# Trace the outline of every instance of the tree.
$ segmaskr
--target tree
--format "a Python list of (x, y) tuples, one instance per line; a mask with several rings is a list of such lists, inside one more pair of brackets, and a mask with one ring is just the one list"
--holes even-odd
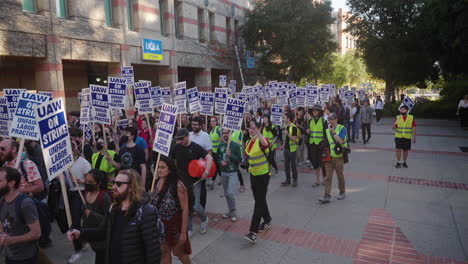
[(330, 27), (333, 22), (331, 5), (329, 1), (322, 3), (314, 3), (310, 0), (264, 0), (255, 2), (254, 8), (246, 14), (247, 21), (242, 28), (243, 37), (246, 41), (247, 48), (256, 50), (260, 57), (258, 65), (259, 74), (269, 79), (285, 79), (298, 82), (302, 77), (313, 74), (317, 80), (326, 70), (324, 60), (328, 59), (327, 55), (336, 49)]
[(357, 45), (362, 54), (368, 70), (375, 77), (384, 80), (386, 84), (385, 97), (387, 102), (396, 100), (394, 94), (397, 87), (417, 83), (424, 83), (424, 80), (434, 71), (434, 59), (425, 52), (424, 45), (425, 44), (417, 29), (417, 22), (421, 14), (422, 9), (426, 0), (394, 0), (390, 1), (372, 0), (348, 0), (348, 4), (352, 15), (347, 21), (349, 25), (348, 32), (357, 37)]
[(331, 56), (332, 64), (331, 62), (332, 69), (321, 78), (321, 83), (334, 83), (337, 87), (341, 87), (344, 85), (358, 85), (366, 80), (368, 76), (364, 62), (358, 55), (355, 51), (349, 51), (344, 55), (333, 53)]

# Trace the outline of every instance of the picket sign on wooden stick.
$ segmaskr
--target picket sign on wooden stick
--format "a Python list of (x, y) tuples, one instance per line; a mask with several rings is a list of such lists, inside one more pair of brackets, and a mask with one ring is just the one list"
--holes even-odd
[(95, 146), (95, 141), (96, 143), (95, 134), (95, 129), (94, 122), (91, 123), (92, 137), (93, 143), (92, 145), (94, 150)]
[(20, 143), (19, 149), (17, 153), (18, 153), (18, 156), (16, 160), (15, 167), (15, 168), (19, 168), (19, 167), (21, 160), (21, 153), (23, 152), (25, 140), (24, 138), (21, 138)]
[(66, 189), (65, 181), (64, 176), (65, 178), (65, 173), (61, 173), (59, 176), (62, 192), (62, 196), (63, 196), (66, 214), (66, 215), (68, 226), (71, 230), (72, 222), (72, 221), (70, 209), (68, 197)]
[(182, 125), (181, 114), (176, 115), (178, 116), (179, 124), (179, 128), (182, 128)]
[(107, 146), (108, 148), (107, 142), (107, 138), (104, 124), (102, 127), (103, 137), (104, 143), (104, 147), (106, 150), (107, 152)]
[(146, 117), (147, 127), (149, 131), (150, 138), (153, 138), (152, 132), (152, 128), (149, 117), (150, 114), (145, 115)]
[(157, 172), (160, 159), (161, 155), (159, 152), (158, 155), (154, 171), (152, 184), (151, 187), (151, 194), (154, 190), (155, 183), (158, 177)]

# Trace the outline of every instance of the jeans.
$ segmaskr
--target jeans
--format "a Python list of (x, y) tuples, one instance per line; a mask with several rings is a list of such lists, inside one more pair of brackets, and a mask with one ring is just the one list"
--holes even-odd
[(279, 170), (278, 169), (276, 162), (276, 150), (272, 150), (271, 153), (273, 154), (270, 154), (272, 158), (269, 160), (272, 166), (275, 170)]
[(360, 114), (359, 116), (359, 114), (355, 117), (354, 122), (355, 120), (355, 135), (356, 139), (359, 139), (359, 130), (361, 126)]
[(344, 167), (344, 162), (343, 158), (336, 158), (332, 157), (330, 162), (325, 162), (326, 175), (324, 180), (325, 186), (325, 195), (330, 197), (332, 182), (333, 172), (336, 171), (339, 187), (340, 193), (345, 193), (345, 188)]
[[(72, 226), (74, 229), (81, 230), (82, 205), (83, 203), (79, 194), (78, 191), (70, 191), (69, 196), (70, 209), (72, 220)], [(77, 252), (83, 249), (82, 241), (79, 239), (74, 239), (73, 242), (74, 250)]]
[(251, 187), (255, 202), (254, 208), (254, 212), (251, 220), (250, 231), (257, 233), (259, 228), (261, 219), (262, 219), (266, 222), (270, 222), (272, 218), (271, 218), (266, 198), (270, 177), (269, 173), (257, 176), (250, 175)]
[(237, 171), (233, 171), (235, 172), (221, 172), (221, 178), (224, 191), (224, 195), (226, 199), (228, 207), (230, 212), (232, 212), (236, 210), (235, 197), (235, 190), (237, 186), (237, 180), (238, 182), (237, 175)]
[(238, 170), (237, 174), (240, 185), (240, 186), (244, 186), (244, 183), (243, 176), (240, 170)]
[[(202, 222), (206, 221), (207, 219), (206, 213), (204, 208), (201, 204), (202, 185), (205, 181), (201, 181), (196, 184), (192, 185), (193, 190), (195, 199), (193, 208), (194, 210), (200, 218)], [(192, 229), (192, 215), (190, 214), (189, 213), (188, 230), (191, 231)]]
[(298, 145), (297, 154), (297, 163), (304, 162), (305, 158), (305, 152), (306, 146), (305, 137), (302, 137), (300, 141), (301, 144)]
[(347, 125), (346, 125), (348, 140), (353, 141), (355, 141), (355, 122), (353, 121), (347, 121)]
[[(362, 136), (363, 140), (368, 141), (370, 139), (371, 135), (371, 124), (369, 123), (365, 124), (367, 123), (362, 123)], [(366, 136), (366, 131), (367, 133), (367, 139)]]
[(375, 109), (376, 117), (376, 121), (379, 123), (381, 119), (383, 111), (384, 110), (379, 109)]
[(289, 182), (291, 181), (291, 169), (292, 171), (293, 181), (297, 181), (297, 176), (298, 176), (296, 164), (296, 158), (297, 152), (292, 152), (286, 149), (284, 151), (285, 167), (286, 181)]

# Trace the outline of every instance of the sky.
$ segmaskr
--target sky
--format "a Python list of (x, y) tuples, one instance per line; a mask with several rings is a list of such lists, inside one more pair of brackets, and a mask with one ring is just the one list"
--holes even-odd
[(348, 9), (346, 5), (346, 0), (332, 0), (332, 7), (336, 10), (338, 10), (338, 8), (343, 8)]

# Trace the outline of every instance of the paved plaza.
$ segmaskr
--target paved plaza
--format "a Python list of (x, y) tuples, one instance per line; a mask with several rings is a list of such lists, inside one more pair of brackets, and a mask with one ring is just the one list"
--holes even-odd
[[(416, 119), (418, 136), (408, 161), (409, 168), (395, 169), (393, 133), (391, 129), (391, 119), (384, 119), (380, 126), (373, 124), (373, 134), (369, 143), (363, 146), (361, 139), (351, 146), (350, 164), (345, 165), (346, 188), (347, 198), (342, 201), (335, 200), (338, 193), (336, 175), (333, 180), (332, 203), (319, 205), (318, 200), (323, 194), (323, 187), (311, 188), (314, 178), (305, 164), (299, 168), (298, 188), (279, 186), (284, 179), (284, 171), (280, 170), (279, 176), (272, 176), (267, 197), (272, 217), (272, 228), (259, 236), (256, 244), (252, 245), (242, 237), (248, 232), (254, 204), (251, 190), (237, 194), (237, 207), (239, 220), (235, 223), (220, 218), (227, 210), (226, 202), (220, 185), (208, 193), (209, 231), (204, 235), (198, 234), (198, 225), (194, 228), (195, 233), (191, 239), (193, 251), (192, 257), (193, 263), (202, 264), (208, 263), (233, 264), (276, 263), (280, 264), (293, 263), (307, 264), (376, 263), (468, 263), (468, 154), (460, 151), (459, 146), (468, 147), (468, 133), (460, 128), (457, 121)], [(54, 231), (52, 238), (55, 244), (46, 251), (55, 263), (65, 263), (72, 252), (72, 244), (61, 234), (53, 223)], [(92, 263), (94, 258), (90, 249), (78, 263)], [(243, 171), (247, 187), (249, 182), (247, 173)], [(276, 155), (282, 168), (282, 155)]]

